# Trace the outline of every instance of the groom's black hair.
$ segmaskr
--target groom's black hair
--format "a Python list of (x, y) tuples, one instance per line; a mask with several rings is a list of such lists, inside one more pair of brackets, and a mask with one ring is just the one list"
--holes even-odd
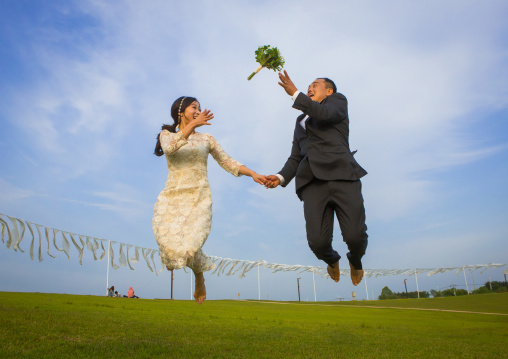
[(337, 92), (337, 88), (335, 84), (331, 79), (327, 78), (317, 78), (319, 79), (323, 79), (325, 82), (325, 88), (330, 88), (334, 91), (332, 92), (335, 93)]

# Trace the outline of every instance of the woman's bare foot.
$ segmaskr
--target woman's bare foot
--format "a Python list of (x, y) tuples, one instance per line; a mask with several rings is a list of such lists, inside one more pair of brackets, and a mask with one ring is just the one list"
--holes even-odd
[(350, 266), (351, 278), (353, 285), (356, 286), (360, 283), (362, 279), (364, 274), (364, 270), (363, 269), (359, 270), (356, 269), (349, 263)]
[(339, 282), (340, 278), (340, 272), (338, 260), (337, 262), (333, 264), (333, 266), (328, 265), (327, 268), (328, 273), (331, 278), (336, 282)]
[(196, 301), (196, 303), (200, 304), (204, 303), (203, 302), (206, 298), (206, 289), (204, 281), (204, 277), (203, 273), (194, 273), (195, 275), (195, 288), (194, 297)]

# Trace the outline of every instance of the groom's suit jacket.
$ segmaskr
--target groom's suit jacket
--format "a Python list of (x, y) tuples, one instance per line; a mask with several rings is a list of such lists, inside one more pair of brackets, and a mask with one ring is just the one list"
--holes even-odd
[[(349, 121), (347, 107), (347, 99), (341, 93), (334, 93), (318, 103), (300, 92), (292, 106), (304, 113), (297, 118), (295, 128), (291, 154), (280, 173), (284, 178), (284, 188), (294, 177), (298, 196), (301, 189), (314, 178), (322, 180), (343, 180), (352, 181), (357, 180), (368, 174), (355, 160), (350, 150), (348, 141), (349, 133)], [(306, 115), (310, 116), (306, 121), (306, 130), (301, 126), (300, 122)]]

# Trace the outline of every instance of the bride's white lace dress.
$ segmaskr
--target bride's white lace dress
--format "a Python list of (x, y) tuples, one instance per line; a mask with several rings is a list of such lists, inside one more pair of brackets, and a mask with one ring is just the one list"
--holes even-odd
[(159, 195), (155, 204), (152, 225), (155, 237), (158, 243), (162, 262), (170, 269), (179, 269), (186, 265), (196, 272), (203, 272), (214, 268), (214, 265), (206, 254), (201, 249), (207, 238), (211, 228), (212, 212), (212, 199), (207, 174), (207, 165), (208, 155), (211, 154), (221, 167), (236, 176), (240, 176), (239, 171), (241, 163), (231, 158), (211, 135), (198, 133), (192, 134), (187, 139), (183, 138), (182, 133), (173, 133), (163, 129), (159, 137), (162, 149), (166, 157), (169, 171), (165, 187)]

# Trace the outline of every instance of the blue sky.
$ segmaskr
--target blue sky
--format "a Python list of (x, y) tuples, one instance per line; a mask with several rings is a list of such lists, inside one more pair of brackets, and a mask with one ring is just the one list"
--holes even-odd
[[(245, 78), (255, 69), (254, 50), (265, 43), (279, 47), (286, 60), (286, 68), (297, 86), (303, 90), (317, 77), (330, 76), (349, 101), (351, 149), (358, 149), (357, 160), (370, 173), (362, 180), (370, 239), (365, 268), (442, 267), (490, 263), (507, 263), (508, 173), (508, 53), (506, 49), (508, 7), (503, 1), (430, 1), (416, 5), (401, 1), (375, 2), (315, 1), (311, 7), (308, 2), (168, 1), (51, 1), (2, 1), (0, 19), (0, 212), (51, 227), (151, 248), (156, 246), (151, 227), (154, 201), (166, 182), (167, 170), (164, 159), (152, 155), (156, 136), (162, 123), (172, 122), (169, 113), (172, 102), (181, 95), (195, 96), (216, 115), (212, 126), (206, 128), (233, 157), (262, 174), (277, 173), (289, 155), (296, 110), (291, 108), (291, 100), (277, 84), (276, 74), (265, 69), (250, 81)], [(209, 175), (214, 203), (212, 232), (203, 250), (215, 256), (291, 264), (321, 265), (306, 244), (302, 205), (294, 193), (294, 186), (268, 191), (246, 178), (237, 179), (225, 172), (210, 158)], [(27, 255), (0, 249), (0, 290), (103, 294), (106, 262), (94, 262), (89, 253), (80, 267), (76, 257), (32, 262)], [(146, 297), (167, 296), (168, 272), (156, 277), (139, 263), (135, 272), (124, 268), (110, 273), (110, 281), (125, 292), (131, 284)], [(243, 279), (207, 276), (209, 298), (231, 298), (241, 291), (243, 296), (257, 297), (257, 275), (253, 272)], [(262, 269), (262, 285), (273, 298), (290, 299), (297, 274), (273, 274)], [(353, 287), (343, 278), (339, 285), (318, 279), (318, 300), (349, 296)], [(463, 279), (454, 274), (422, 278), (424, 289), (447, 286)], [(386, 283), (400, 291), (401, 278), (370, 279), (375, 297)], [(180, 298), (188, 298), (189, 274), (178, 272), (175, 278)], [(343, 256), (347, 249), (335, 229), (335, 246)], [(482, 278), (503, 279), (500, 271), (486, 271)]]

